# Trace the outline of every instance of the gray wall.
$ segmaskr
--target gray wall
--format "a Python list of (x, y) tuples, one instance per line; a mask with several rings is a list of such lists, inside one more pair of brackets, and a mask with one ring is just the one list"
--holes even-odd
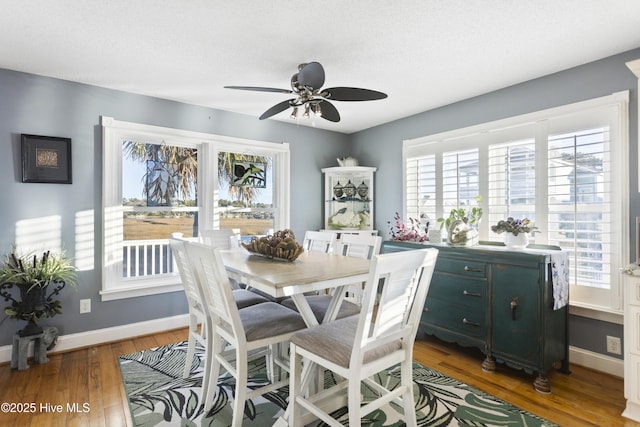
[[(101, 196), (102, 147), (100, 121), (102, 115), (121, 120), (208, 133), (291, 144), (291, 228), (300, 236), (308, 229), (322, 228), (322, 167), (337, 165), (335, 158), (347, 155), (350, 138), (346, 135), (269, 120), (260, 121), (253, 117), (38, 76), (0, 69), (0, 204), (0, 254), (8, 253), (16, 237), (16, 222), (56, 215), (62, 218), (62, 241), (69, 255), (75, 258), (75, 214), (92, 210), (94, 214), (94, 269), (80, 272), (78, 290), (65, 290), (61, 295), (64, 314), (42, 322), (57, 326), (64, 335), (186, 313), (186, 301), (182, 292), (105, 302), (100, 300)], [(72, 138), (73, 180), (72, 185), (28, 183), (21, 183), (20, 133)], [(10, 345), (12, 334), (24, 324), (8, 318), (0, 326), (0, 345)], [(91, 298), (92, 313), (79, 315), (79, 299)]]
[[(630, 112), (629, 188), (631, 247), (630, 262), (635, 260), (635, 217), (640, 215), (640, 197), (638, 190), (638, 80), (624, 63), (640, 58), (640, 48), (632, 51), (463, 101), (363, 131), (353, 135), (353, 155), (361, 160), (361, 164), (377, 167), (376, 186), (375, 226), (388, 238), (388, 227), (386, 221), (392, 219), (395, 212), (402, 210), (402, 141), (515, 116), (607, 95), (619, 91), (630, 90)], [(599, 353), (606, 353), (606, 334), (623, 338), (623, 329), (621, 325), (572, 316), (570, 324), (570, 344)]]
[[(330, 132), (221, 111), (0, 69), (0, 180), (3, 184), (0, 192), (2, 207), (0, 214), (0, 253), (8, 251), (15, 240), (15, 223), (21, 220), (57, 215), (62, 216), (62, 239), (69, 254), (75, 256), (75, 216), (77, 212), (94, 211), (95, 269), (80, 272), (80, 285), (77, 291), (65, 291), (61, 297), (65, 314), (46, 321), (57, 326), (64, 335), (186, 313), (186, 302), (181, 292), (106, 302), (99, 301), (100, 273), (101, 140), (99, 117), (105, 115), (121, 120), (181, 129), (276, 142), (288, 142), (291, 146), (291, 172), (292, 228), (297, 234), (322, 227), (322, 167), (334, 166), (336, 157), (352, 155), (360, 160), (360, 164), (377, 167), (375, 227), (386, 237), (388, 220), (402, 207), (402, 178), (401, 155), (402, 141), (592, 98), (627, 89), (631, 91), (630, 126), (630, 219), (640, 214), (640, 197), (637, 184), (638, 166), (637, 80), (624, 64), (640, 57), (640, 49), (626, 53), (416, 115), (351, 135)], [(70, 137), (73, 141), (73, 185), (20, 183), (20, 133)], [(622, 336), (622, 326), (583, 318), (571, 318), (571, 345), (606, 354), (604, 335)], [(12, 335), (20, 326), (10, 319), (0, 324), (0, 345), (10, 345)], [(79, 315), (79, 299), (92, 299), (92, 313)], [(635, 236), (631, 237), (631, 249), (635, 248)]]

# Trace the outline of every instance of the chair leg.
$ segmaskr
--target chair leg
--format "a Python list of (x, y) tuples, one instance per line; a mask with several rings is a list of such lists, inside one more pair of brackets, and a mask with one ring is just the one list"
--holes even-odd
[(185, 360), (185, 364), (183, 374), (183, 378), (188, 378), (190, 374), (192, 364), (195, 352), (196, 340), (195, 334), (199, 333), (198, 332), (198, 328), (196, 316), (190, 315), (189, 318), (189, 334), (187, 352)]
[[(203, 379), (203, 389), (204, 391), (202, 399), (204, 403), (204, 412), (207, 413), (211, 408), (216, 393), (217, 383), (221, 365), (218, 359), (223, 351), (224, 341), (209, 329), (209, 338), (206, 342), (206, 356), (208, 359), (208, 371)], [(206, 387), (204, 383), (205, 378), (207, 383)]]
[(405, 422), (408, 427), (413, 427), (417, 425), (417, 421), (415, 411), (415, 406), (413, 394), (413, 385), (412, 362), (411, 360), (406, 360), (401, 363), (401, 383), (407, 390), (402, 397), (403, 404), (405, 415)]
[(290, 361), (290, 379), (289, 402), (288, 413), (289, 411), (289, 426), (298, 427), (302, 427), (301, 408), (296, 402), (296, 396), (302, 396), (302, 358), (295, 350), (295, 345), (291, 344), (290, 349), (291, 354)]
[(236, 369), (237, 377), (236, 375), (235, 399), (233, 405), (233, 414), (232, 427), (241, 427), (244, 416), (244, 409), (246, 400), (248, 377), (248, 361), (247, 352), (237, 348), (236, 355)]
[(349, 424), (350, 427), (361, 427), (361, 413), (360, 409), (361, 401), (361, 382), (356, 379), (350, 379), (348, 387), (348, 402)]

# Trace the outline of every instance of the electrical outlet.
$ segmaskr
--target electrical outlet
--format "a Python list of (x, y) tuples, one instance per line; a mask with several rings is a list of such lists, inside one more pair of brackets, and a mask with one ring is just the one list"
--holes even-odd
[(607, 352), (613, 354), (620, 355), (622, 354), (621, 343), (621, 339), (618, 337), (607, 336), (606, 338), (607, 342)]
[(91, 312), (91, 300), (89, 299), (81, 299), (80, 302), (80, 313), (82, 314)]

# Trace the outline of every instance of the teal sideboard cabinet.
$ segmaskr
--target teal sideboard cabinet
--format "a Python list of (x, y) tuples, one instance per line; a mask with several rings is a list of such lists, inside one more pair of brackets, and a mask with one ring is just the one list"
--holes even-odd
[(421, 328), (427, 333), (445, 341), (479, 348), (486, 356), (481, 367), (487, 371), (495, 371), (497, 362), (538, 375), (533, 384), (536, 390), (543, 393), (550, 393), (550, 387), (546, 372), (557, 365), (563, 373), (569, 373), (568, 336), (568, 306), (555, 310), (551, 274), (551, 253), (558, 247), (530, 245), (526, 250), (511, 250), (501, 245), (489, 244), (467, 247), (456, 247), (445, 244), (431, 244), (385, 241), (380, 252), (387, 253), (429, 247), (436, 247), (440, 251), (421, 320)]

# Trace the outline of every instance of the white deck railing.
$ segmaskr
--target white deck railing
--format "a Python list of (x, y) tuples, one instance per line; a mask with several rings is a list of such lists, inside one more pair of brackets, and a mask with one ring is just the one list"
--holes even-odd
[(159, 239), (157, 240), (131, 240), (123, 242), (123, 278), (129, 278), (168, 274), (175, 272), (172, 253), (167, 239)]

